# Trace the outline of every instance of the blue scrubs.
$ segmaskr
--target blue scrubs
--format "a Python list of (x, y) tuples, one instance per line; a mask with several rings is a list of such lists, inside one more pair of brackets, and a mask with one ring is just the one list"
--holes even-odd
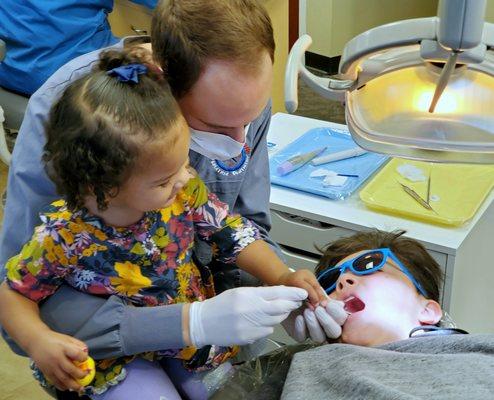
[[(106, 17), (113, 10), (113, 0), (0, 0), (0, 39), (6, 42), (7, 51), (6, 57), (0, 64), (0, 85), (4, 88), (28, 95), (33, 93), (60, 67), (72, 59), (95, 50), (115, 44), (117, 40), (112, 34)], [(158, 0), (132, 0), (133, 2), (152, 8), (156, 6)]]

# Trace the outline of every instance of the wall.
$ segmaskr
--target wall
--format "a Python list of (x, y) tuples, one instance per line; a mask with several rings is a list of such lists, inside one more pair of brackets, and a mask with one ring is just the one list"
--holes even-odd
[(487, 2), (486, 13), (485, 18), (487, 22), (494, 23), (494, 0), (487, 0)]
[[(276, 45), (274, 72), (274, 78), (272, 94), (273, 104), (273, 113), (280, 111), (285, 111), (284, 106), (284, 73), (286, 61), (288, 53), (288, 0), (264, 0), (263, 2), (272, 20)], [(114, 10), (108, 17), (114, 33), (119, 36), (132, 35), (136, 33), (131, 30), (131, 24), (136, 28), (150, 31), (150, 19), (151, 11), (143, 7), (134, 4), (126, 0), (116, 0)]]
[(273, 88), (272, 92), (273, 108), (273, 113), (280, 112), (285, 112), (284, 101), (284, 86), (285, 68), (288, 55), (288, 0), (265, 0), (264, 4), (271, 18), (273, 26), (276, 46), (275, 56)]
[(123, 36), (134, 35), (137, 33), (132, 30), (132, 26), (136, 28), (150, 32), (151, 18), (152, 11), (145, 7), (136, 4), (126, 0), (116, 0), (114, 6), (113, 12), (109, 15), (108, 19), (112, 28), (112, 32), (117, 36)]
[(306, 0), (307, 8), (306, 13), (307, 17), (306, 24), (307, 33), (312, 36), (314, 42), (309, 51), (330, 57), (341, 55), (344, 45), (353, 37), (373, 27), (399, 20), (422, 17), (433, 16), (437, 13), (438, 0)]

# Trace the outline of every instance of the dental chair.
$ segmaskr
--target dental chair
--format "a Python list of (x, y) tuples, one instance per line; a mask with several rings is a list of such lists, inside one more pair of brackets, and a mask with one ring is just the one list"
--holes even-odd
[[(7, 165), (10, 163), (11, 155), (6, 143), (6, 140), (4, 127), (17, 131), (20, 128), (29, 98), (25, 96), (12, 92), (4, 88), (0, 87), (0, 159)], [(0, 39), (0, 62), (4, 59), (6, 51), (6, 45), (4, 41)]]

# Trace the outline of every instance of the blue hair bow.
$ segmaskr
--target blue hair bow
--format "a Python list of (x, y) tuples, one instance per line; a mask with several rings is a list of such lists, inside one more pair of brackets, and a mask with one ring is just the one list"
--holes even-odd
[(148, 69), (145, 65), (137, 63), (133, 63), (135, 64), (130, 64), (117, 67), (107, 71), (107, 75), (115, 77), (121, 82), (131, 82), (138, 83), (139, 81), (138, 75), (147, 73)]

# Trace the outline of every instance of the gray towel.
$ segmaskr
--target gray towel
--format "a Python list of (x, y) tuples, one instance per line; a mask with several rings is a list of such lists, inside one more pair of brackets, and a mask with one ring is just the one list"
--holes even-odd
[(442, 399), (446, 400), (463, 399), (494, 399), (494, 335), (473, 335), (460, 335), (436, 336), (409, 339), (374, 348), (356, 346), (345, 344), (329, 344), (294, 355), (282, 394), (282, 400), (323, 399), (337, 400), (344, 399), (398, 400), (405, 399)]

